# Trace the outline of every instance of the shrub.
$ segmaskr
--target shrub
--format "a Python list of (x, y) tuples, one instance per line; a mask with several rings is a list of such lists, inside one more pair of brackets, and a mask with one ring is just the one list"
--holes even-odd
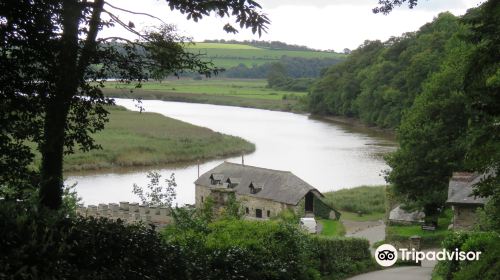
[(122, 223), (104, 219), (66, 218), (58, 213), (47, 210), (40, 210), (20, 203), (0, 201), (0, 233), (2, 237), (0, 241), (0, 279), (158, 279), (171, 275), (178, 279), (184, 279), (180, 247), (163, 244), (155, 231), (140, 225), (128, 226)]
[(376, 267), (371, 256), (369, 248), (369, 243), (366, 239), (350, 238), (333, 238), (315, 237), (311, 239), (311, 249), (312, 258), (315, 262), (318, 269), (321, 275), (330, 279), (342, 279), (350, 275), (373, 269)]
[(445, 249), (451, 251), (457, 248), (463, 251), (480, 251), (481, 254), (478, 261), (458, 261), (454, 260), (440, 261), (433, 274), (444, 279), (455, 279), (459, 280), (478, 279), (498, 279), (498, 271), (500, 271), (500, 235), (495, 232), (456, 232), (446, 238), (442, 244)]
[(188, 252), (187, 257), (189, 266), (188, 271), (192, 271), (193, 279), (309, 279), (315, 272), (308, 269), (307, 236), (296, 227), (290, 224), (276, 221), (268, 222), (245, 221), (232, 219), (213, 222), (209, 224), (207, 232), (201, 233), (187, 230), (166, 229), (164, 236), (168, 243), (174, 246), (180, 246)]

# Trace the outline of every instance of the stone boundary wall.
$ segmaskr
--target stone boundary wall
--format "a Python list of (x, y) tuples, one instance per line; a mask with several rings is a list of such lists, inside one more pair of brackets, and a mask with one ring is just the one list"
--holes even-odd
[(156, 226), (162, 227), (173, 222), (169, 208), (163, 207), (152, 207), (145, 205), (139, 205), (138, 203), (120, 202), (119, 204), (115, 203), (104, 204), (83, 206), (84, 205), (79, 205), (76, 210), (77, 214), (86, 217), (105, 218), (115, 220), (119, 219), (129, 224), (142, 222), (146, 224), (152, 224)]

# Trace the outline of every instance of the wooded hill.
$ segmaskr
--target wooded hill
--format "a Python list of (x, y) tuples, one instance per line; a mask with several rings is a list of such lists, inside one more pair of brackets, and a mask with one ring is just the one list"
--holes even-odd
[[(261, 47), (265, 43), (254, 44), (242, 42), (220, 43), (208, 43), (204, 42), (188, 46), (190, 52), (202, 54), (216, 66), (227, 69), (221, 75), (226, 77), (235, 78), (266, 78), (272, 63), (281, 63), (287, 70), (289, 76), (297, 78), (306, 78), (319, 77), (321, 70), (340, 62), (344, 60), (346, 55), (340, 53), (311, 50), (279, 42), (269, 43), (269, 48)], [(276, 46), (281, 46), (281, 48), (276, 48)]]
[(449, 13), (442, 13), (430, 23), (424, 25), (416, 32), (406, 33), (398, 37), (393, 37), (384, 42), (378, 41), (366, 41), (357, 49), (353, 51), (345, 61), (330, 68), (314, 86), (310, 95), (310, 109), (312, 113), (338, 115), (358, 118), (369, 124), (387, 128), (397, 127), (400, 122), (403, 111), (412, 106), (416, 96), (422, 93), (435, 75), (443, 68), (443, 63), (447, 56), (453, 56), (457, 46), (464, 45), (459, 43), (458, 37), (466, 31), (466, 27), (459, 18)]

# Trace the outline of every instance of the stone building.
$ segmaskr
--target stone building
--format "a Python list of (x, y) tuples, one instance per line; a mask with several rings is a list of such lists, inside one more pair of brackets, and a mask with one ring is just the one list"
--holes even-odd
[(225, 205), (229, 197), (233, 196), (241, 203), (246, 218), (253, 219), (267, 219), (277, 215), (286, 208), (292, 210), (301, 216), (310, 215), (319, 215), (325, 218), (339, 218), (340, 214), (322, 201), (323, 195), (316, 189), (289, 171), (274, 170), (239, 164), (224, 162), (199, 177), (195, 182), (196, 207), (200, 207), (208, 197), (212, 198), (217, 208)]
[(475, 173), (455, 172), (449, 182), (448, 195), (447, 204), (452, 206), (453, 212), (453, 220), (451, 225), (453, 229), (469, 229), (473, 227), (477, 220), (476, 210), (480, 207), (483, 207), (487, 199), (482, 197), (476, 197), (472, 194), (474, 185), (478, 183), (485, 176)]

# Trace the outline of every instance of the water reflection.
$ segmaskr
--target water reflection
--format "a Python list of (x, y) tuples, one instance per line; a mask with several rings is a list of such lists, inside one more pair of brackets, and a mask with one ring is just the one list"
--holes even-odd
[[(381, 172), (388, 168), (381, 156), (395, 148), (395, 142), (388, 134), (367, 129), (366, 128), (312, 118), (305, 115), (246, 108), (200, 104), (147, 100), (142, 102), (147, 111), (158, 113), (220, 132), (241, 137), (256, 144), (256, 151), (252, 154), (245, 156), (245, 164), (275, 169), (291, 171), (322, 191), (327, 191), (351, 186), (383, 184), (384, 182)], [(136, 168), (112, 171), (72, 174), (67, 180), (71, 182), (78, 182), (77, 190), (86, 204), (95, 204), (101, 202), (138, 201), (131, 192), (133, 183), (145, 186), (147, 184), (146, 171), (155, 168)], [(184, 166), (168, 166), (159, 168), (165, 179), (174, 171), (179, 188), (177, 202), (181, 204), (194, 202), (194, 181), (197, 177), (197, 164)], [(200, 173), (206, 172), (224, 160), (241, 163), (241, 156), (210, 161), (200, 164)], [(117, 98), (116, 103), (132, 110), (136, 110), (132, 100)]]

